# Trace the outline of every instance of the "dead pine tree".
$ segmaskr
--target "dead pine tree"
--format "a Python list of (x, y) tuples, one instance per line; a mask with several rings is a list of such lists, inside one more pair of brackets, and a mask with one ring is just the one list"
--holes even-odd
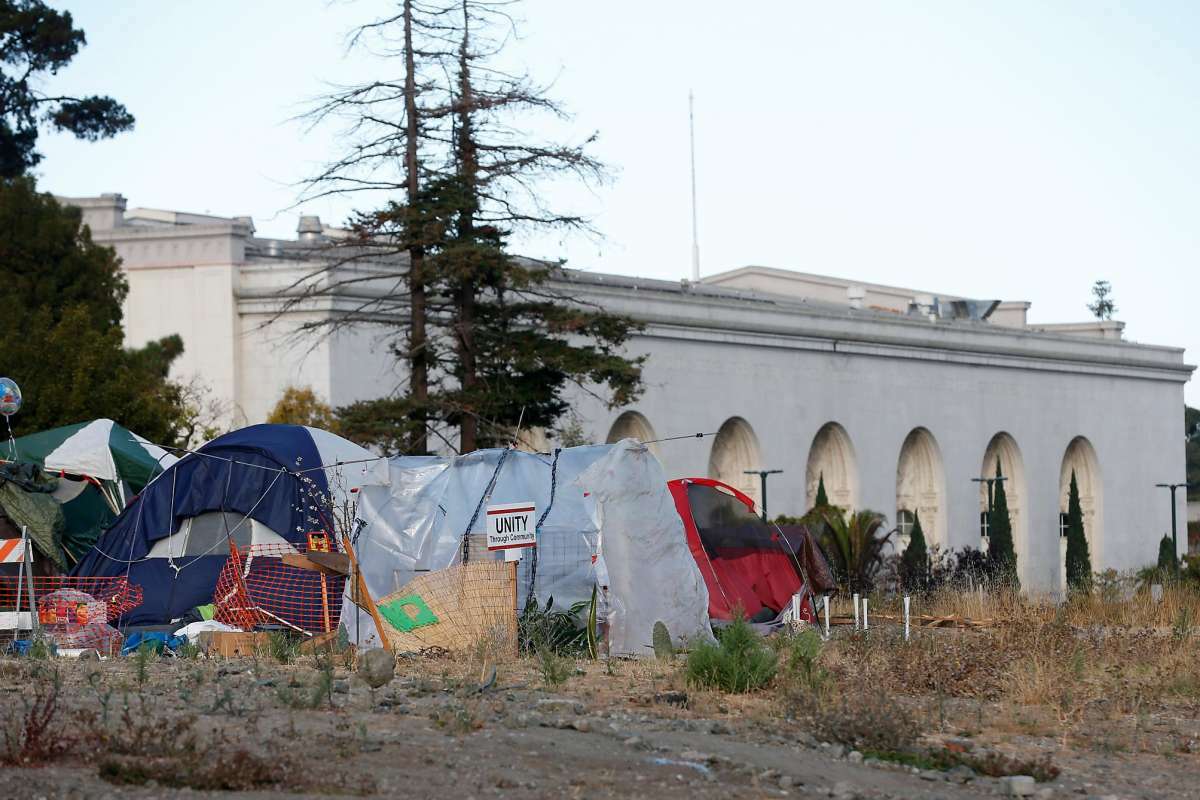
[[(628, 358), (622, 350), (638, 324), (572, 298), (569, 273), (561, 264), (516, 257), (507, 251), (512, 232), (589, 231), (585, 217), (546, 208), (537, 187), (543, 179), (567, 176), (590, 183), (604, 180), (604, 167), (586, 152), (595, 135), (577, 144), (542, 142), (524, 133), (528, 115), (567, 116), (530, 78), (501, 71), (494, 64), (514, 28), (505, 3), (459, 0), (452, 6), (429, 7), (404, 1), (398, 16), (372, 24), (371, 35), (397, 39), (410, 81), (395, 90), (356, 87), (336, 96), (337, 112), (352, 114), (351, 130), (377, 132), (381, 138), (359, 145), (319, 177), (321, 192), (385, 192), (382, 207), (355, 215), (353, 232), (321, 279), (302, 286), (306, 299), (315, 293), (362, 295), (362, 300), (332, 325), (388, 321), (401, 332), (405, 347), (396, 349), (411, 371), (408, 392), (339, 409), (346, 434), (379, 445), (401, 412), (407, 424), (461, 452), (513, 441), (519, 424), (550, 428), (568, 411), (567, 390), (574, 385), (614, 407), (629, 404), (641, 392), (641, 358)], [(404, 153), (403, 182), (387, 190), (388, 152)], [(375, 263), (389, 248), (404, 258), (396, 273)], [(345, 268), (359, 257), (374, 261), (364, 275)], [(386, 291), (391, 279), (407, 293)], [(424, 439), (413, 433), (411, 448)]]
[(397, 337), (392, 351), (406, 364), (408, 391), (398, 398), (388, 398), (386, 413), (378, 406), (365, 416), (360, 408), (347, 409), (347, 421), (367, 441), (418, 455), (429, 451), (429, 392), (432, 355), (427, 331), (429, 310), (425, 257), (427, 233), (419, 214), (422, 184), (431, 174), (426, 160), (440, 162), (450, 113), (446, 88), (439, 79), (444, 59), (453, 59), (453, 49), (445, 49), (446, 19), (455, 7), (399, 0), (397, 13), (360, 26), (351, 33), (349, 47), (368, 50), (388, 64), (400, 63), (398, 75), (334, 89), (303, 117), (311, 126), (341, 122), (343, 138), (351, 146), (307, 181), (301, 202), (336, 195), (385, 200), (380, 207), (355, 213), (348, 225), (350, 235), (333, 241), (314, 260), (316, 265), (292, 286), (284, 306), (285, 313), (320, 295), (349, 301), (339, 314), (302, 324), (301, 333), (325, 335), (342, 328), (402, 318), (402, 336)]

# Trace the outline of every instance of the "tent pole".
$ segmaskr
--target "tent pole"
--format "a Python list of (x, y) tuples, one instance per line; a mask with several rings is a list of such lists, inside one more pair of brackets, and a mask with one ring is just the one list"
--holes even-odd
[(382, 645), (385, 650), (392, 653), (392, 647), (383, 624), (383, 621), (362, 576), (348, 534), (342, 533), (343, 545), (350, 560), (351, 570), (360, 599), (373, 619)]
[(27, 581), (31, 619), (31, 630), (35, 633), (40, 629), (36, 606), (36, 600), (32, 572), (32, 550), (29, 539), (27, 526), (22, 526), (23, 560), (24, 573)]

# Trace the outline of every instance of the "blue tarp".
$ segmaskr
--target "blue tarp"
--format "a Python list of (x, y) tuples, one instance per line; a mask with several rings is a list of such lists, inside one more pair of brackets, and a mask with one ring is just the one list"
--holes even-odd
[(317, 528), (310, 520), (313, 492), (328, 495), (329, 489), (324, 471), (316, 444), (306, 427), (290, 425), (257, 425), (226, 434), (180, 460), (145, 488), (130, 504), (73, 570), (72, 576), (116, 577), (125, 575), (144, 590), (144, 602), (121, 619), (124, 624), (165, 624), (196, 606), (211, 602), (217, 577), (229, 554), (226, 544), (213, 550), (211, 555), (168, 558), (146, 558), (154, 543), (177, 532), (183, 520), (208, 512), (227, 512), (251, 517), (294, 544), (306, 542), (306, 533)]

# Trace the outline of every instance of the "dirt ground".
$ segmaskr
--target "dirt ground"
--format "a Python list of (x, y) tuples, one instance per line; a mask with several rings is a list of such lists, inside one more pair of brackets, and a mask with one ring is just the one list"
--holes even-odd
[[(532, 658), (492, 664), (485, 659), (401, 658), (394, 681), (372, 691), (340, 661), (320, 665), (310, 656), (287, 666), (268, 659), (200, 659), (0, 660), (6, 748), (53, 693), (55, 671), (60, 688), (32, 765), (0, 767), (0, 796), (16, 798), (150, 797), (209, 794), (222, 797), (363, 795), (441, 798), (500, 797), (559, 798), (655, 797), (720, 798), (730, 797), (949, 798), (1009, 795), (1011, 781), (957, 769), (944, 771), (885, 762), (815, 738), (801, 720), (790, 719), (771, 692), (738, 696), (688, 689), (676, 664), (653, 661), (576, 662), (568, 679), (551, 690)], [(1143, 714), (1089, 726), (1065, 740), (1037, 708), (1023, 715), (994, 703), (914, 697), (904, 701), (934, 722), (924, 738), (974, 750), (1030, 759), (1049, 754), (1060, 776), (1027, 788), (1032, 797), (1185, 798), (1200, 794), (1200, 726), (1194, 714)]]

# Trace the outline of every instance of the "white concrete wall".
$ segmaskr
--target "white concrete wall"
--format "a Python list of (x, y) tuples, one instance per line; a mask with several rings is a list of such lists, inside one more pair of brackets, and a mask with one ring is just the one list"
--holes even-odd
[[(861, 506), (883, 512), (892, 524), (896, 510), (896, 470), (902, 443), (913, 427), (926, 427), (937, 440), (945, 464), (948, 540), (953, 547), (979, 546), (979, 487), (969, 479), (979, 476), (985, 450), (995, 433), (1007, 431), (1021, 450), (1027, 488), (1021, 500), (1026, 520), (1026, 540), (1017, 542), (1022, 579), (1027, 589), (1050, 591), (1059, 589), (1058, 486), (1062, 460), (1072, 438), (1085, 435), (1096, 449), (1104, 487), (1104, 532), (1092, 560), (1095, 568), (1133, 569), (1154, 562), (1159, 537), (1170, 527), (1169, 506), (1164, 492), (1153, 484), (1182, 477), (1184, 450), (1178, 431), (1184, 374), (1132, 370), (1127, 376), (1096, 375), (1077, 367), (1017, 368), (1004, 363), (955, 363), (942, 353), (897, 348), (887, 354), (821, 352), (807, 339), (760, 336), (756, 346), (738, 346), (732, 336), (655, 326), (633, 348), (652, 355), (646, 369), (647, 394), (632, 407), (644, 415), (660, 437), (716, 430), (730, 416), (741, 416), (754, 427), (763, 452), (763, 468), (783, 468), (784, 474), (770, 478), (769, 513), (801, 514), (804, 510), (805, 468), (812, 439), (824, 422), (838, 421), (849, 434), (857, 454)], [(706, 475), (711, 439), (687, 439), (658, 445), (668, 476)], [(591, 437), (602, 442), (619, 411), (608, 411), (591, 399), (581, 398), (578, 404), (589, 423)], [(644, 313), (656, 314), (644, 293), (638, 299)]]

